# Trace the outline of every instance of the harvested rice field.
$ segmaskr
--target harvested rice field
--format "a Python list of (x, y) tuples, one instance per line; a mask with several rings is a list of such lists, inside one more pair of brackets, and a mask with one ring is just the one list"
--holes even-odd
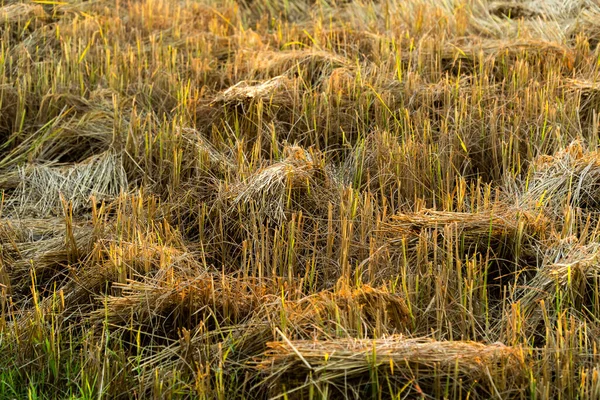
[(351, 399), (599, 399), (600, 393), (600, 3), (595, 0), (61, 0), (0, 0), (0, 399)]

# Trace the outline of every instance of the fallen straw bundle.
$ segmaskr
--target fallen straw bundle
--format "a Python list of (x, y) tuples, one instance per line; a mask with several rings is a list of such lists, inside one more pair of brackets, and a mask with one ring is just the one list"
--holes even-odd
[(536, 214), (527, 211), (498, 208), (473, 213), (461, 212), (451, 212), (431, 210), (424, 210), (419, 212), (407, 214), (398, 214), (391, 217), (392, 222), (387, 226), (400, 232), (413, 233), (428, 229), (441, 227), (454, 224), (458, 230), (473, 238), (483, 235), (489, 235), (493, 236), (514, 233), (519, 229), (519, 223), (523, 224), (534, 233), (543, 233), (547, 226), (548, 222), (541, 213)]
[(519, 199), (521, 204), (525, 206), (543, 206), (550, 214), (561, 217), (565, 206), (578, 207), (592, 211), (600, 211), (600, 151), (585, 151), (581, 142), (575, 141), (566, 148), (558, 152), (553, 156), (540, 156), (533, 164), (533, 174)]
[(290, 78), (298, 74), (306, 81), (317, 85), (327, 78), (335, 68), (345, 67), (349, 67), (353, 64), (344, 57), (323, 51), (304, 50), (282, 51), (268, 51), (244, 51), (238, 53), (238, 68), (242, 71), (246, 71), (249, 76), (253, 76), (257, 79), (267, 79), (275, 77), (284, 76)]
[(120, 156), (107, 152), (100, 155), (91, 157), (81, 163), (60, 167), (42, 165), (26, 167), (21, 169), (21, 182), (18, 190), (19, 194), (14, 201), (18, 204), (18, 215), (25, 215), (31, 213), (42, 216), (53, 215), (61, 215), (63, 210), (63, 200), (71, 203), (74, 212), (76, 213), (90, 206), (90, 197), (94, 197), (99, 201), (112, 199), (128, 189), (127, 176), (122, 164)]
[[(343, 339), (323, 341), (289, 340), (284, 337), (282, 341), (267, 343), (269, 348), (257, 362), (257, 370), (270, 375), (272, 385), (280, 380), (297, 384), (295, 390), (304, 389), (311, 385), (317, 385), (325, 383), (336, 385), (360, 384), (360, 380), (373, 375), (373, 371), (398, 385), (398, 389), (404, 385), (425, 389), (427, 382), (434, 377), (471, 383), (490, 393), (517, 388), (522, 383), (518, 377), (525, 364), (522, 348), (508, 347), (498, 343), (489, 345), (464, 341), (439, 341), (421, 338), (412, 339), (398, 335), (375, 340)], [(310, 373), (310, 381), (305, 381)]]
[(40, 5), (34, 5), (26, 3), (15, 3), (6, 5), (0, 7), (0, 21), (6, 23), (14, 23), (31, 18), (36, 18), (43, 19), (46, 15), (44, 8)]
[(591, 300), (599, 289), (600, 281), (600, 243), (594, 243), (583, 245), (572, 239), (565, 240), (550, 251), (543, 265), (535, 276), (523, 291), (523, 296), (520, 301), (531, 322), (535, 316), (541, 318), (539, 305), (543, 300), (546, 305), (551, 305), (556, 296), (560, 297), (562, 304), (570, 307), (574, 310), (587, 312), (597, 316), (599, 304)]
[(277, 76), (273, 78), (260, 83), (253, 84), (252, 82), (242, 81), (220, 93), (211, 103), (212, 107), (225, 104), (237, 104), (253, 100), (257, 101), (261, 100), (265, 102), (273, 102), (276, 104), (290, 103), (291, 97), (290, 88), (293, 82), (285, 76)]
[[(431, 210), (427, 209), (409, 213), (392, 215), (387, 222), (380, 224), (376, 231), (378, 243), (362, 263), (359, 271), (368, 275), (372, 281), (384, 281), (400, 274), (410, 280), (426, 277), (434, 282), (438, 279), (444, 279), (444, 288), (461, 287), (465, 276), (472, 280), (472, 285), (482, 290), (483, 296), (497, 305), (503, 304), (507, 293), (513, 293), (517, 286), (524, 283), (533, 275), (535, 268), (542, 260), (548, 242), (547, 237), (552, 230), (549, 220), (540, 212), (532, 212), (504, 206), (491, 206), (485, 210), (469, 213)], [(422, 289), (417, 295), (427, 297)], [(438, 271), (446, 270), (446, 274), (440, 276)], [(449, 302), (455, 301), (448, 297)]]
[(317, 162), (309, 152), (297, 146), (292, 146), (284, 148), (285, 159), (268, 167), (258, 171), (246, 180), (232, 187), (226, 195), (231, 201), (232, 209), (250, 204), (255, 205), (259, 214), (279, 223), (286, 219), (286, 211), (293, 205), (297, 206), (304, 212), (311, 214), (317, 210), (326, 213), (328, 203), (337, 201), (337, 190), (339, 186), (332, 175)]
[[(363, 285), (357, 288), (344, 287), (334, 291), (324, 291), (298, 299), (289, 298), (282, 302), (278, 295), (278, 290), (273, 281), (270, 285), (252, 278), (233, 278), (207, 273), (194, 277), (180, 274), (141, 281), (129, 280), (126, 284), (113, 283), (113, 290), (118, 290), (121, 296), (111, 296), (105, 299), (105, 308), (91, 313), (91, 320), (100, 324), (108, 321), (111, 326), (121, 326), (123, 322), (128, 322), (129, 326), (148, 327), (160, 321), (177, 328), (193, 329), (198, 324), (206, 324), (207, 319), (218, 317), (221, 327), (245, 322), (261, 331), (265, 329), (270, 330), (271, 321), (276, 320), (278, 315), (285, 314), (289, 325), (299, 332), (304, 332), (303, 337), (315, 337), (315, 334), (332, 335), (341, 327), (359, 327), (360, 333), (372, 336), (383, 333), (388, 334), (400, 331), (409, 320), (410, 314), (403, 297), (385, 290)], [(169, 336), (170, 331), (162, 331), (163, 335)]]
[[(56, 280), (65, 280), (72, 265), (77, 264), (90, 254), (93, 248), (96, 237), (94, 230), (91, 226), (82, 225), (74, 227), (70, 233), (49, 230), (42, 233), (34, 231), (30, 232), (24, 231), (23, 227), (15, 228), (15, 232), (22, 231), (4, 243), (0, 243), (1, 254), (6, 263), (4, 268), (10, 280), (9, 288), (18, 299), (17, 293), (27, 296), (30, 292), (33, 279), (50, 291)], [(15, 239), (26, 239), (21, 242), (16, 242)], [(26, 238), (21, 235), (31, 235)]]
[(152, 331), (158, 330), (167, 337), (177, 333), (169, 328), (193, 328), (211, 316), (217, 319), (221, 325), (234, 324), (245, 320), (258, 308), (263, 304), (264, 296), (275, 291), (251, 279), (242, 280), (205, 273), (194, 278), (178, 276), (171, 279), (151, 280), (144, 282), (130, 280), (127, 284), (114, 284), (122, 292), (122, 296), (110, 296), (105, 301), (105, 308), (94, 312), (90, 316), (92, 322), (101, 325), (106, 321), (112, 326), (123, 326), (123, 322), (128, 323), (128, 329), (141, 329), (142, 333), (151, 333), (144, 330), (153, 327)]
[(493, 245), (494, 250), (493, 254), (507, 259), (507, 254), (512, 257), (507, 261), (528, 260), (536, 260), (542, 253), (540, 244), (550, 230), (550, 222), (542, 213), (510, 208), (500, 207), (472, 213), (429, 210), (393, 215), (389, 223), (383, 225), (381, 232), (386, 241), (387, 247), (394, 247), (399, 244), (406, 242), (410, 249), (418, 245), (419, 239), (424, 237), (429, 238), (435, 235), (445, 237), (450, 243), (452, 238), (459, 239), (465, 252), (483, 251)]
[(21, 219), (17, 218), (3, 218), (0, 224), (0, 243), (4, 244), (11, 243), (20, 243), (33, 242), (46, 239), (64, 233), (65, 227), (65, 218), (25, 218)]
[[(306, 331), (309, 326), (320, 326), (320, 335), (332, 335), (343, 326), (355, 328), (347, 334), (367, 335), (372, 338), (382, 334), (388, 334), (400, 332), (406, 325), (410, 318), (410, 312), (403, 297), (395, 293), (391, 293), (383, 288), (375, 288), (368, 285), (362, 285), (356, 288), (351, 288), (343, 284), (334, 291), (323, 291), (288, 305), (286, 311), (289, 315), (290, 323), (298, 328), (297, 331)], [(317, 332), (313, 332), (310, 336), (314, 338)]]

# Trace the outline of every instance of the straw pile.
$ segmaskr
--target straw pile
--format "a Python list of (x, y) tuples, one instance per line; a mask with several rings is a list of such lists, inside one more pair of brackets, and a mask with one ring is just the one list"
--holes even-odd
[(222, 327), (244, 321), (261, 305), (265, 295), (274, 292), (263, 285), (258, 285), (251, 280), (246, 281), (205, 273), (195, 278), (190, 277), (185, 280), (170, 281), (168, 276), (165, 280), (130, 281), (124, 284), (113, 284), (114, 288), (119, 290), (120, 296), (108, 297), (105, 301), (105, 309), (96, 311), (91, 314), (91, 320), (100, 325), (107, 321), (112, 327), (126, 326), (130, 329), (137, 330), (141, 329), (146, 334), (150, 334), (159, 327), (162, 332), (176, 334), (169, 326), (187, 326), (191, 329), (208, 318), (215, 318)]
[(126, 191), (128, 187), (127, 175), (122, 164), (121, 157), (107, 152), (97, 156), (93, 156), (81, 163), (64, 166), (50, 166), (42, 165), (25, 167), (21, 169), (20, 185), (18, 189), (18, 197), (12, 200), (16, 204), (18, 215), (32, 214), (40, 217), (52, 215), (62, 215), (65, 205), (69, 204), (75, 214), (91, 207), (91, 198), (99, 202), (116, 198), (119, 194)]
[(290, 95), (286, 92), (290, 89), (292, 82), (289, 78), (280, 75), (260, 83), (253, 84), (246, 81), (242, 81), (220, 93), (214, 99), (211, 104), (213, 106), (244, 103), (252, 100), (257, 101), (272, 102), (276, 104), (282, 104), (289, 100)]
[(49, 291), (54, 289), (53, 285), (57, 282), (61, 282), (67, 279), (70, 268), (82, 262), (92, 251), (96, 237), (95, 233), (92, 227), (85, 225), (76, 226), (68, 230), (62, 223), (62, 231), (44, 229), (36, 231), (35, 227), (30, 225), (31, 230), (29, 232), (16, 226), (12, 228), (7, 232), (18, 232), (3, 243), (0, 248), (5, 262), (3, 269), (10, 279), (9, 290), (14, 295), (16, 300), (23, 296), (27, 297), (30, 293), (32, 284)]
[(543, 207), (551, 215), (555, 217), (561, 215), (565, 207), (575, 207), (595, 211), (600, 210), (600, 153), (596, 151), (584, 151), (582, 142), (577, 141), (572, 143), (566, 148), (558, 152), (553, 156), (540, 156), (533, 165), (533, 173), (520, 199), (520, 203), (529, 207)]
[(563, 305), (569, 307), (576, 313), (581, 312), (595, 314), (598, 304), (591, 300), (596, 286), (600, 278), (600, 243), (582, 244), (572, 237), (558, 244), (547, 254), (545, 262), (523, 292), (523, 296), (520, 301), (523, 307), (531, 318), (535, 315), (541, 318), (539, 305), (543, 302), (547, 305), (551, 305), (558, 295)]
[[(434, 237), (439, 237), (442, 244), (458, 239), (462, 244), (461, 248), (467, 253), (480, 252), (487, 252), (492, 247), (496, 255), (512, 261), (534, 261), (543, 254), (543, 242), (550, 228), (550, 221), (541, 213), (503, 207), (497, 207), (478, 212), (453, 212), (430, 210), (426, 209), (412, 213), (401, 213), (391, 216), (391, 221), (382, 226), (381, 233), (386, 239), (386, 246), (392, 248), (404, 243), (408, 245), (411, 257), (417, 252), (419, 242), (423, 240), (430, 240)], [(433, 247), (431, 251), (439, 250)], [(510, 254), (510, 258), (505, 257)]]
[[(280, 341), (267, 343), (268, 349), (258, 362), (257, 369), (270, 376), (289, 383), (294, 391), (327, 383), (343, 393), (345, 385), (353, 383), (360, 386), (360, 381), (366, 377), (375, 374), (384, 380), (401, 380), (411, 387), (409, 393), (418, 394), (419, 387), (427, 391), (427, 381), (439, 377), (464, 384), (477, 382), (488, 390), (490, 395), (498, 395), (498, 391), (514, 389), (524, 384), (518, 376), (525, 364), (525, 357), (521, 348), (508, 347), (498, 343), (489, 345), (472, 342), (450, 341), (438, 341), (422, 338), (413, 339), (399, 335), (381, 339), (369, 340), (354, 339), (319, 341), (299, 340), (289, 340), (285, 337)], [(361, 385), (368, 385), (366, 380)]]
[(339, 185), (329, 171), (325, 170), (321, 164), (309, 152), (298, 146), (289, 146), (284, 149), (285, 159), (258, 171), (239, 184), (233, 186), (225, 196), (231, 199), (232, 209), (254, 205), (259, 215), (279, 223), (285, 220), (289, 209), (301, 210), (309, 214), (326, 214), (328, 202), (338, 203)]

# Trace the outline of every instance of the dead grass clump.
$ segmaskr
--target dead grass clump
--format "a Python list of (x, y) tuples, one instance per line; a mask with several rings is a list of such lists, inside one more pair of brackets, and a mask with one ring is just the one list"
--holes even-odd
[(73, 94), (70, 90), (64, 88), (56, 89), (52, 94), (42, 94), (22, 85), (0, 85), (0, 105), (2, 112), (0, 119), (0, 134), (6, 139), (0, 149), (2, 156), (0, 164), (3, 169), (34, 161), (41, 162), (77, 163), (108, 150), (115, 139), (114, 109), (108, 98), (113, 93), (109, 90), (94, 90), (86, 96)]
[(289, 78), (300, 77), (305, 84), (312, 86), (319, 86), (336, 68), (351, 67), (352, 63), (342, 57), (326, 51), (318, 50), (291, 50), (289, 51), (273, 51), (251, 52), (246, 53), (242, 52), (238, 54), (239, 58), (238, 65), (243, 66), (247, 77), (251, 79), (271, 79), (280, 76), (285, 76)]
[(324, 291), (289, 305), (287, 312), (290, 324), (295, 332), (303, 332), (303, 337), (321, 337), (340, 336), (341, 332), (352, 337), (374, 337), (401, 332), (407, 327), (411, 317), (410, 311), (402, 295), (390, 292), (384, 288), (377, 288), (367, 285), (361, 285), (355, 289), (343, 284), (332, 291)]
[(367, 393), (372, 378), (377, 377), (391, 385), (391, 395), (402, 388), (415, 395), (426, 393), (435, 394), (435, 378), (452, 381), (461, 386), (468, 382), (471, 390), (479, 396), (492, 395), (500, 396), (508, 391), (521, 389), (524, 382), (522, 375), (525, 364), (523, 349), (496, 344), (487, 345), (473, 342), (443, 341), (421, 338), (412, 339), (399, 335), (374, 340), (342, 339), (323, 341), (311, 341), (287, 340), (267, 343), (269, 348), (258, 363), (257, 369), (268, 376), (267, 382), (274, 388), (284, 383), (289, 393), (300, 390), (306, 393), (312, 385), (314, 391), (326, 387), (341, 395), (348, 392), (350, 385), (354, 387), (353, 394)]
[(579, 99), (579, 103), (581, 118), (582, 122), (589, 125), (591, 131), (585, 131), (586, 135), (593, 135), (598, 128), (598, 122), (597, 115), (600, 108), (600, 88), (598, 84), (595, 80), (577, 79), (565, 79), (564, 86), (566, 92)]
[[(393, 215), (388, 223), (383, 224), (378, 230), (381, 234), (381, 245), (364, 263), (367, 270), (378, 279), (387, 279), (405, 268), (412, 274), (430, 274), (432, 266), (436, 270), (440, 264), (457, 271), (448, 275), (446, 285), (463, 285), (456, 280), (456, 274), (470, 275), (474, 285), (485, 290), (485, 298), (495, 305), (501, 304), (505, 296), (515, 290), (518, 285), (532, 276), (535, 268), (543, 257), (546, 244), (546, 237), (551, 229), (550, 221), (542, 214), (502, 207), (495, 207), (477, 212), (449, 212), (429, 210)], [(472, 268), (477, 268), (475, 272), (467, 272)]]
[[(574, 58), (573, 51), (555, 42), (544, 40), (523, 39), (510, 41), (503, 39), (485, 39), (473, 41), (450, 43), (443, 43), (439, 51), (430, 51), (440, 47), (440, 43), (432, 43), (428, 45), (432, 49), (426, 48), (422, 50), (430, 57), (439, 57), (441, 70), (448, 73), (452, 76), (468, 75), (474, 75), (483, 62), (488, 67), (484, 70), (496, 81), (501, 82), (506, 66), (516, 65), (518, 61), (537, 66), (536, 75), (545, 76), (549, 71), (545, 69), (551, 65), (552, 71), (562, 71), (566, 73), (572, 72), (574, 65)], [(406, 56), (410, 59), (410, 54)]]
[(270, 125), (270, 129), (275, 129), (275, 124), (288, 123), (293, 119), (295, 102), (301, 90), (297, 81), (286, 76), (280, 75), (264, 81), (246, 80), (241, 81), (215, 95), (209, 103), (200, 104), (198, 112), (198, 119), (202, 125), (225, 121), (239, 125), (240, 119), (245, 122), (241, 127), (247, 134), (249, 146), (257, 141), (263, 144), (263, 148), (268, 151), (273, 144), (271, 139), (265, 131), (265, 127)]
[[(47, 329), (51, 329), (50, 320), (57, 325), (68, 325), (72, 334), (79, 335), (79, 329), (83, 329), (89, 323), (98, 323), (101, 329), (104, 321), (97, 322), (94, 318), (107, 303), (105, 299), (118, 298), (123, 299), (128, 285), (140, 285), (144, 290), (149, 290), (150, 282), (171, 282), (184, 276), (195, 276), (204, 272), (191, 254), (168, 245), (156, 243), (156, 237), (138, 234), (137, 241), (132, 243), (115, 238), (115, 232), (103, 232), (104, 237), (93, 240), (86, 249), (80, 247), (80, 258), (77, 262), (71, 261), (68, 265), (69, 270), (64, 272), (59, 280), (36, 275), (42, 266), (36, 259), (31, 263), (39, 267), (29, 275), (29, 285), (33, 285), (33, 292), (21, 294), (13, 293), (11, 316), (7, 331), (7, 343), (20, 348), (17, 364), (23, 366), (37, 351), (37, 342)], [(110, 325), (111, 330), (121, 328), (126, 331), (126, 325)], [(23, 283), (27, 283), (27, 277), (23, 272)], [(111, 314), (110, 322), (117, 318)], [(74, 239), (79, 241), (79, 235), (75, 235)], [(165, 331), (164, 338), (171, 332)], [(17, 309), (16, 305), (26, 305)], [(129, 299), (133, 309), (134, 302)], [(116, 306), (116, 311), (123, 310)]]
[[(82, 113), (75, 119), (64, 121), (54, 130), (48, 133), (48, 139), (43, 141), (35, 154), (35, 160), (41, 162), (78, 163), (83, 162), (90, 157), (110, 150), (111, 146), (115, 144), (115, 124), (113, 117), (108, 110), (99, 108)], [(95, 99), (88, 100), (75, 97), (68, 102), (81, 102), (81, 104), (73, 107), (81, 107), (80, 111), (84, 111)], [(60, 104), (66, 99), (59, 99)], [(47, 107), (51, 109), (52, 105)]]
[(576, 314), (580, 313), (595, 318), (600, 309), (600, 304), (597, 300), (597, 294), (600, 289), (600, 247), (599, 243), (582, 244), (576, 238), (572, 237), (559, 242), (549, 251), (543, 264), (539, 269), (535, 277), (523, 288), (520, 302), (528, 317), (529, 321), (533, 326), (543, 318), (542, 313), (547, 311), (542, 308), (549, 305), (551, 314), (555, 303), (560, 301), (561, 309), (569, 309)]
[(155, 277), (144, 279), (130, 280), (126, 283), (112, 285), (120, 294), (104, 298), (102, 307), (90, 313), (88, 322), (97, 327), (106, 325), (114, 338), (129, 339), (131, 343), (143, 343), (145, 357), (141, 360), (144, 370), (144, 390), (151, 390), (151, 379), (145, 379), (159, 369), (169, 375), (174, 368), (185, 374), (195, 374), (200, 367), (213, 377), (216, 371), (211, 368), (222, 356), (223, 349), (228, 348), (229, 356), (223, 366), (227, 374), (240, 366), (239, 362), (262, 353), (265, 341), (272, 338), (271, 324), (284, 317), (281, 301), (277, 299), (279, 290), (276, 282), (251, 278), (236, 278), (207, 271), (171, 272), (167, 270)]
[(120, 290), (121, 295), (109, 297), (104, 301), (105, 307), (91, 313), (91, 322), (102, 325), (106, 321), (112, 327), (133, 332), (141, 331), (146, 335), (171, 338), (182, 328), (193, 329), (199, 324), (206, 324), (214, 328), (237, 324), (248, 319), (256, 309), (262, 306), (265, 295), (274, 291), (266, 286), (249, 280), (239, 280), (204, 272), (195, 277), (165, 276), (163, 280), (152, 279), (145, 281), (130, 281), (125, 284), (112, 285)]
[(6, 244), (11, 243), (17, 243), (34, 242), (51, 238), (64, 232), (65, 228), (65, 218), (3, 218), (0, 227), (0, 243)]
[(600, 207), (600, 156), (598, 151), (585, 151), (581, 142), (575, 141), (566, 148), (559, 151), (554, 156), (539, 156), (532, 165), (532, 173), (519, 199), (521, 205), (529, 207), (542, 207), (555, 217), (563, 215), (564, 207), (573, 207), (580, 208), (590, 211), (598, 211)]
[(91, 207), (90, 198), (94, 198), (99, 201), (114, 199), (128, 188), (126, 173), (122, 165), (121, 157), (109, 152), (100, 155), (91, 157), (84, 162), (65, 166), (50, 166), (42, 165), (25, 167), (21, 169), (21, 184), (13, 201), (20, 215), (32, 214), (37, 216), (62, 215), (65, 202), (70, 203), (75, 214)]
[[(64, 219), (14, 219), (4, 218), (0, 227), (0, 253), (3, 261), (0, 266), (0, 283), (6, 297), (13, 294), (13, 284), (17, 287), (25, 287), (26, 276), (19, 276), (14, 272), (15, 264), (19, 264), (19, 260), (24, 256), (20, 251), (22, 249), (26, 251), (28, 247), (27, 243), (42, 242), (54, 238), (64, 232)], [(30, 248), (30, 256), (34, 255)]]
[(485, 252), (492, 250), (500, 251), (505, 246), (511, 249), (514, 257), (513, 261), (530, 258), (535, 259), (540, 253), (539, 245), (549, 231), (550, 227), (550, 222), (542, 213), (538, 213), (501, 207), (478, 212), (449, 212), (430, 210), (423, 210), (418, 212), (404, 214), (400, 213), (391, 217), (391, 222), (384, 227), (384, 232), (391, 242), (415, 238), (424, 232), (435, 233), (439, 234), (453, 232), (465, 248)]
[[(176, 208), (181, 209), (185, 198), (193, 197), (194, 201), (212, 203), (217, 195), (218, 189), (218, 183), (228, 180), (237, 173), (238, 168), (232, 156), (232, 151), (219, 149), (199, 130), (189, 127), (174, 127), (174, 142), (167, 145), (176, 153), (171, 160), (159, 155), (165, 149), (155, 148), (151, 155), (139, 151), (136, 157), (137, 161), (124, 158), (124, 166), (137, 168), (136, 172), (129, 174), (131, 181), (138, 182), (148, 180), (148, 170), (156, 171), (152, 180), (147, 182), (152, 188), (153, 192), (165, 198), (176, 198)], [(138, 165), (146, 165), (140, 169)], [(126, 168), (129, 172), (133, 168)]]
[(593, 8), (592, 9), (582, 10), (575, 22), (570, 27), (568, 31), (568, 37), (572, 40), (576, 40), (576, 37), (580, 34), (586, 38), (589, 44), (591, 50), (595, 50), (600, 42), (600, 23), (597, 21), (600, 16), (600, 10)]
[(295, 339), (324, 339), (338, 337), (367, 337), (374, 338), (406, 331), (412, 316), (402, 295), (390, 291), (385, 287), (374, 287), (364, 284), (352, 288), (341, 279), (335, 289), (321, 291), (307, 296), (291, 292), (284, 298), (277, 296), (277, 290), (262, 296), (263, 307), (256, 308), (247, 325), (251, 327), (246, 333), (263, 344), (270, 340), (278, 329), (282, 329)]
[(489, 6), (489, 12), (493, 15), (506, 18), (513, 19), (528, 19), (535, 18), (542, 15), (536, 10), (530, 7), (522, 2), (510, 1), (508, 2), (504, 1), (501, 2), (492, 2)]
[[(2, 255), (5, 260), (4, 267), (10, 279), (10, 290), (17, 299), (23, 300), (32, 295), (32, 288), (43, 292), (42, 296), (52, 292), (56, 283), (66, 281), (72, 267), (82, 262), (92, 251), (94, 245), (95, 237), (93, 228), (87, 225), (75, 226), (70, 228), (63, 225), (60, 233), (54, 231), (40, 233), (35, 231), (28, 233), (16, 226), (7, 229), (21, 231), (2, 244)], [(21, 242), (15, 241), (20, 238), (27, 239)]]
[[(55, 100), (45, 100), (25, 98), (25, 94), (20, 93), (16, 103), (25, 102), (21, 106), (38, 110), (8, 110), (9, 115), (14, 112), (14, 117), (20, 119), (21, 126), (7, 126), (8, 136), (0, 151), (4, 153), (0, 159), (0, 168), (4, 174), (10, 175), (25, 165), (38, 164), (49, 166), (56, 163), (73, 165), (89, 163), (93, 160), (98, 159), (106, 160), (116, 155), (111, 149), (115, 145), (114, 125), (106, 110), (98, 109), (90, 111), (85, 110), (90, 106), (87, 100), (66, 94), (54, 96)], [(62, 110), (54, 110), (53, 101), (57, 101), (65, 106)], [(70, 115), (79, 106), (81, 113), (76, 118)], [(10, 186), (15, 182), (12, 178), (5, 181), (6, 185)], [(33, 94), (27, 94), (28, 97), (37, 97)]]
[(523, 210), (512, 210), (504, 208), (498, 208), (479, 212), (448, 212), (432, 210), (424, 210), (420, 212), (405, 214), (400, 213), (391, 217), (392, 222), (390, 228), (400, 233), (417, 232), (424, 230), (452, 224), (456, 226), (458, 230), (465, 233), (466, 238), (475, 239), (483, 235), (498, 236), (509, 234), (515, 234), (519, 228), (519, 222), (524, 223), (532, 234), (543, 234), (547, 227), (548, 221), (540, 214), (536, 214)]
[(232, 186), (226, 193), (226, 198), (230, 199), (232, 209), (254, 205), (261, 216), (277, 223), (286, 220), (291, 210), (302, 211), (309, 215), (327, 215), (327, 207), (329, 203), (338, 203), (340, 184), (330, 171), (325, 169), (321, 160), (315, 158), (319, 155), (313, 154), (298, 146), (289, 146), (284, 149), (285, 159), (258, 171), (250, 176), (244, 181)]
[(266, 81), (253, 84), (246, 81), (241, 81), (218, 95), (211, 103), (214, 106), (219, 106), (225, 104), (238, 104), (251, 101), (262, 101), (266, 103), (282, 104), (289, 103), (291, 99), (288, 91), (293, 82), (285, 76), (277, 76)]
[[(97, 238), (86, 248), (78, 248), (82, 253), (79, 262), (71, 264), (69, 272), (64, 274), (63, 278), (53, 289), (60, 294), (60, 311), (54, 310), (56, 299), (48, 290), (31, 294), (39, 297), (37, 307), (45, 313), (55, 313), (55, 318), (67, 318), (72, 321), (80, 321), (90, 313), (102, 306), (102, 298), (111, 295), (115, 296), (122, 295), (124, 285), (134, 279), (171, 279), (184, 273), (192, 275), (200, 270), (197, 263), (190, 254), (171, 246), (151, 243), (157, 241), (147, 236), (144, 243), (133, 243), (118, 241), (104, 231), (105, 238)], [(14, 322), (20, 328), (15, 330), (25, 335), (28, 322), (35, 316), (36, 310), (29, 310), (29, 312), (19, 316)], [(80, 235), (75, 235), (77, 241)]]
[(197, 130), (192, 128), (180, 128), (180, 133), (185, 143), (192, 147), (190, 156), (195, 156), (199, 160), (201, 167), (205, 166), (207, 170), (211, 171), (218, 170), (222, 175), (235, 169), (235, 165), (229, 156), (218, 149), (206, 138)]
[(31, 25), (30, 31), (38, 27), (40, 21), (42, 22), (47, 19), (46, 13), (41, 5), (18, 2), (19, 3), (8, 4), (0, 6), (0, 36), (8, 29), (11, 30), (13, 38), (16, 39), (20, 37), (21, 31), (24, 27)]

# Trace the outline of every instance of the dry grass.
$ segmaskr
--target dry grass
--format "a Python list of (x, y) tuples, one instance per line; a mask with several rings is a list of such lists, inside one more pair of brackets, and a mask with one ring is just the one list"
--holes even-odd
[(32, 214), (39, 218), (47, 215), (62, 215), (65, 202), (70, 204), (74, 213), (80, 213), (86, 209), (91, 209), (90, 203), (91, 199), (99, 202), (113, 199), (123, 192), (127, 190), (127, 176), (119, 157), (107, 153), (85, 159), (84, 162), (61, 167), (35, 166), (20, 171), (20, 184), (16, 191), (20, 192), (14, 203), (17, 208), (16, 214), (22, 216)]
[(566, 207), (582, 208), (592, 212), (598, 209), (600, 202), (598, 169), (600, 159), (597, 151), (584, 151), (580, 142), (575, 142), (553, 156), (543, 156), (537, 159), (533, 165), (532, 174), (527, 183), (527, 187), (519, 200), (526, 206), (539, 208), (543, 207), (548, 208), (550, 214), (561, 215)]
[(515, 398), (598, 398), (600, 282), (598, 264), (600, 230), (599, 77), (600, 6), (592, 0), (545, 1), (397, 0), (366, 1), (257, 0), (58, 2), (0, 1), (0, 398), (203, 398)]
[[(368, 387), (380, 379), (384, 382), (405, 381), (409, 383), (402, 391), (389, 393), (383, 384), (380, 390), (387, 396), (400, 394), (418, 396), (427, 393), (435, 393), (435, 388), (424, 386), (430, 382), (435, 386), (435, 380), (450, 381), (448, 385), (459, 386), (466, 385), (466, 390), (476, 382), (478, 391), (489, 390), (488, 395), (494, 396), (499, 394), (499, 390), (518, 390), (523, 383), (513, 379), (520, 376), (526, 363), (525, 356), (522, 349), (504, 346), (500, 343), (487, 345), (471, 342), (447, 341), (441, 342), (425, 338), (411, 339), (400, 335), (374, 340), (355, 339), (320, 341), (291, 341), (284, 337), (282, 341), (267, 343), (268, 349), (257, 367), (279, 382), (300, 382), (296, 386), (298, 391), (314, 385), (321, 391), (333, 395), (357, 396), (361, 385)], [(349, 389), (350, 381), (359, 389)]]

